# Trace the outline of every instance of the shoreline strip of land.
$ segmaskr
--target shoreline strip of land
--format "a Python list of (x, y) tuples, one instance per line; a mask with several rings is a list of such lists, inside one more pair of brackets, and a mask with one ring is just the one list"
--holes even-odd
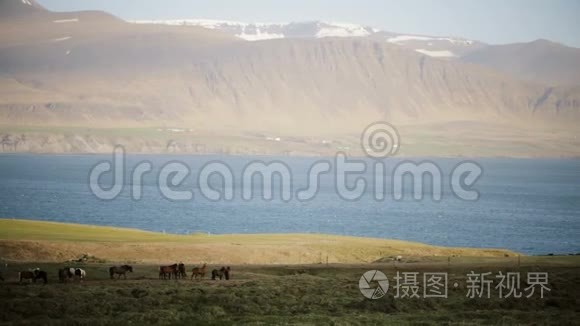
[(169, 234), (124, 228), (16, 219), (0, 219), (0, 259), (7, 261), (36, 261), (55, 262), (68, 261), (84, 257), (97, 261), (152, 263), (174, 261), (243, 264), (306, 264), (329, 263), (372, 263), (402, 257), (515, 257), (520, 254), (504, 249), (470, 248), (460, 248), (436, 246), (406, 241), (321, 234), (226, 234), (213, 235), (200, 233), (187, 235)]

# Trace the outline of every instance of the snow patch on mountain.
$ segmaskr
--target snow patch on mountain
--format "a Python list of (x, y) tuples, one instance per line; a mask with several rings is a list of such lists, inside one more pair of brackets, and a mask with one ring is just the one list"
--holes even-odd
[(286, 37), (282, 34), (270, 33), (263, 33), (258, 30), (256, 34), (247, 34), (243, 33), (241, 34), (237, 34), (236, 36), (242, 39), (249, 41), (258, 41), (262, 40), (279, 39), (285, 38)]
[(478, 42), (460, 38), (402, 34), (383, 31), (377, 28), (357, 24), (336, 22), (324, 22), (320, 21), (281, 23), (249, 23), (225, 20), (197, 19), (174, 19), (170, 20), (146, 20), (132, 21), (133, 23), (148, 24), (156, 24), (194, 26), (220, 31), (247, 41), (256, 41), (287, 38), (304, 38), (308, 39), (315, 38), (340, 37), (367, 37), (377, 41), (385, 41), (432, 57), (447, 58), (461, 57), (467, 53), (484, 45)]
[(458, 57), (454, 53), (448, 50), (433, 51), (424, 49), (416, 49), (415, 51), (423, 54), (429, 56), (434, 57), (449, 58)]
[(333, 37), (363, 37), (370, 36), (373, 28), (369, 28), (359, 25), (355, 24), (339, 23), (318, 23), (319, 30), (316, 34), (316, 38)]
[(472, 45), (475, 41), (458, 38), (440, 37), (434, 37), (414, 35), (396, 35), (398, 36), (391, 37), (386, 40), (390, 43), (400, 44), (409, 41), (447, 41), (455, 45)]
[(60, 42), (65, 41), (71, 39), (71, 36), (63, 36), (65, 37), (56, 38), (49, 40), (52, 42)]
[(57, 23), (61, 24), (64, 23), (74, 23), (79, 22), (79, 19), (77, 18), (73, 18), (71, 19), (65, 19), (53, 20), (53, 23)]
[(374, 33), (380, 32), (380, 30), (356, 24), (344, 23), (309, 22), (301, 23), (247, 23), (234, 21), (201, 19), (174, 19), (170, 20), (142, 20), (132, 21), (133, 23), (144, 24), (159, 24), (179, 26), (197, 26), (209, 29), (220, 30), (231, 33), (240, 38), (250, 41), (285, 38), (288, 37), (311, 37), (315, 38), (336, 37), (364, 37), (369, 36)]

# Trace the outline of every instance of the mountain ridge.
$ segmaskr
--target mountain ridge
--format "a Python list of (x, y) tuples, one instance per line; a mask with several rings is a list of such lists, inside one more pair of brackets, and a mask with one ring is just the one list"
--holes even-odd
[(580, 85), (580, 49), (563, 45), (563, 44), (543, 39), (539, 39), (534, 41), (525, 43), (517, 43), (501, 45), (491, 45), (481, 49), (472, 52), (461, 58), (462, 61), (477, 64), (501, 71), (524, 80), (533, 81), (548, 84), (552, 86), (571, 86)]
[[(203, 19), (172, 19), (168, 20), (133, 20), (128, 22), (139, 24), (151, 24), (181, 26), (196, 26), (220, 31), (247, 41), (258, 41), (274, 39), (301, 38), (352, 37), (367, 37), (379, 41), (384, 41), (397, 44), (404, 47), (415, 50), (422, 50), (423, 54), (439, 57), (458, 57), (475, 50), (485, 45), (484, 43), (457, 37), (444, 37), (396, 33), (382, 30), (374, 27), (351, 23), (316, 21), (293, 22), (287, 23), (250, 23), (235, 21)], [(446, 55), (441, 54), (445, 51)]]

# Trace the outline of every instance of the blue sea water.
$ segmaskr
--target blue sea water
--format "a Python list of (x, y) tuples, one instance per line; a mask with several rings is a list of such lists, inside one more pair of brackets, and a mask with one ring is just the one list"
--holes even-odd
[[(0, 217), (18, 218), (128, 227), (173, 233), (210, 232), (214, 234), (241, 233), (326, 233), (408, 240), (437, 245), (475, 247), (505, 248), (528, 254), (575, 253), (580, 252), (580, 160), (566, 159), (474, 159), (485, 171), (474, 187), (480, 194), (478, 201), (462, 201), (450, 192), (448, 175), (443, 179), (444, 192), (441, 201), (432, 201), (428, 182), (425, 188), (426, 198), (418, 201), (411, 198), (410, 189), (401, 202), (393, 199), (388, 172), (401, 160), (388, 159), (386, 198), (380, 201), (374, 200), (372, 182), (366, 194), (359, 200), (347, 201), (337, 196), (332, 173), (321, 178), (320, 190), (313, 200), (302, 202), (294, 198), (286, 203), (275, 193), (272, 201), (255, 198), (248, 201), (242, 200), (240, 183), (243, 167), (253, 160), (285, 162), (293, 172), (293, 190), (306, 187), (308, 170), (312, 163), (321, 158), (272, 157), (192, 156), (133, 155), (126, 159), (125, 187), (118, 198), (108, 201), (100, 200), (91, 193), (88, 183), (90, 169), (98, 162), (111, 159), (111, 155), (50, 155), (0, 154)], [(236, 181), (234, 185), (235, 200), (211, 202), (202, 196), (197, 185), (198, 172), (206, 163), (217, 160), (226, 162), (233, 170)], [(181, 161), (191, 169), (191, 173), (179, 188), (192, 190), (195, 198), (185, 201), (172, 201), (165, 198), (158, 189), (158, 172), (169, 161)], [(135, 165), (144, 160), (151, 162), (154, 171), (145, 175), (142, 200), (132, 200), (130, 188), (130, 173)], [(432, 159), (445, 174), (449, 174), (460, 159)], [(112, 179), (108, 174), (102, 181), (107, 185)], [(368, 180), (373, 179), (370, 171), (363, 176)], [(217, 187), (222, 184), (212, 179)]]

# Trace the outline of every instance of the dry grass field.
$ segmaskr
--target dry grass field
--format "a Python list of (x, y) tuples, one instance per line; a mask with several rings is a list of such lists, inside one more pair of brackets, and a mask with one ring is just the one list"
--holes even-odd
[(182, 261), (188, 263), (204, 262), (222, 264), (304, 264), (329, 263), (371, 263), (386, 257), (401, 255), (405, 257), (468, 257), (508, 257), (516, 258), (517, 254), (506, 250), (494, 249), (454, 248), (432, 246), (404, 241), (315, 234), (253, 234), (209, 235), (205, 234), (179, 235), (157, 233), (138, 230), (47, 222), (0, 219), (0, 258), (11, 261), (59, 262), (66, 261), (86, 255), (93, 257), (95, 261), (144, 263), (158, 263)]

